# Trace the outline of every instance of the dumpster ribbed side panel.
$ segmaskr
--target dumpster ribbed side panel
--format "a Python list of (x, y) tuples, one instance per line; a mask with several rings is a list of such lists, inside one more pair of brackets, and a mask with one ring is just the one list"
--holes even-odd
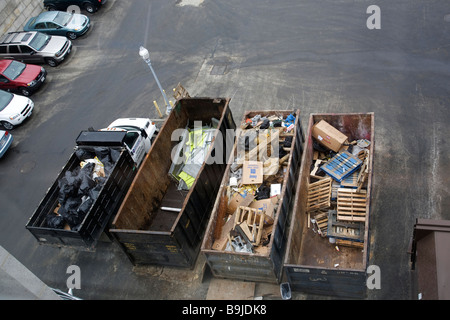
[(344, 298), (352, 298), (359, 299), (365, 297), (366, 293), (366, 275), (365, 271), (342, 270), (338, 270), (300, 266), (285, 265), (287, 277), (287, 280), (290, 284), (291, 290), (306, 293), (333, 296)]

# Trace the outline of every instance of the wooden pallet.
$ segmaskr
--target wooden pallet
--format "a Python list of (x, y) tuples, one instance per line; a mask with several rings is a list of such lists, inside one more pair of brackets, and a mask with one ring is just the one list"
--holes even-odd
[(331, 188), (332, 178), (325, 178), (310, 184), (309, 183), (308, 187), (307, 212), (315, 211), (320, 209), (329, 208), (331, 205)]
[(321, 171), (322, 170), (334, 179), (339, 182), (340, 182), (346, 177), (355, 171), (361, 166), (362, 162), (361, 160), (353, 155), (347, 151), (345, 151), (337, 154), (326, 163), (321, 166)]
[(351, 241), (364, 242), (364, 230), (365, 224), (364, 222), (342, 221), (337, 220), (337, 210), (328, 210), (328, 217), (327, 236), (338, 239), (347, 240)]
[(237, 211), (237, 214), (235, 218), (235, 226), (239, 226), (246, 235), (250, 241), (253, 245), (258, 246), (260, 243), (263, 231), (265, 215), (264, 211), (254, 208), (240, 206)]
[(363, 222), (367, 218), (365, 217), (367, 209), (366, 200), (366, 190), (362, 190), (358, 193), (355, 189), (345, 188), (338, 188), (337, 207), (337, 219), (341, 221), (358, 221)]
[(343, 179), (342, 178), (341, 185), (342, 187), (357, 188), (358, 186), (358, 178), (360, 173), (359, 171), (355, 171)]

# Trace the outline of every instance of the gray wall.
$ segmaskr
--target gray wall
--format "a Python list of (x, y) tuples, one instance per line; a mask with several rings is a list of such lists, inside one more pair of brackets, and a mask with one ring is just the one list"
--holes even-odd
[(23, 30), (23, 27), (28, 20), (43, 11), (43, 0), (0, 0), (0, 36), (8, 32), (13, 31), (18, 31)]

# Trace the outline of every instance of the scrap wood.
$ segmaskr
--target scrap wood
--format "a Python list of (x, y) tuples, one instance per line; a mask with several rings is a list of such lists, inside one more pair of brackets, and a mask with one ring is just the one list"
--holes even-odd
[(312, 219), (318, 230), (318, 233), (323, 237), (325, 237), (327, 235), (328, 223), (328, 212), (326, 211), (318, 211)]
[(367, 194), (365, 189), (358, 192), (354, 189), (346, 188), (338, 188), (337, 205), (337, 219), (343, 221), (365, 221), (365, 217), (367, 208), (366, 201)]
[(349, 247), (363, 249), (364, 247), (364, 243), (362, 242), (352, 241), (350, 240), (336, 239), (336, 245)]
[(332, 178), (325, 178), (316, 182), (308, 184), (308, 188), (307, 211), (314, 211), (323, 208), (327, 208), (331, 206), (331, 188)]
[(278, 145), (279, 135), (279, 130), (270, 130), (270, 137), (266, 139), (265, 133), (260, 133), (258, 136), (262, 135), (263, 139), (261, 139), (253, 149), (248, 152), (245, 152), (245, 156), (237, 159), (236, 167), (238, 168), (242, 166), (245, 160), (252, 160), (261, 159), (261, 157), (268, 154), (267, 149), (268, 151), (268, 146), (271, 146), (273, 150), (275, 148), (273, 147)]
[(360, 191), (364, 183), (368, 176), (369, 171), (368, 164), (368, 157), (366, 157), (363, 161), (362, 167), (361, 168), (360, 173), (357, 180), (357, 192), (361, 192)]
[(227, 214), (228, 203), (228, 199), (227, 195), (223, 195), (220, 199), (218, 210), (216, 225), (215, 229), (214, 230), (214, 236), (215, 240), (220, 238), (222, 233), (222, 229), (225, 223), (225, 218)]

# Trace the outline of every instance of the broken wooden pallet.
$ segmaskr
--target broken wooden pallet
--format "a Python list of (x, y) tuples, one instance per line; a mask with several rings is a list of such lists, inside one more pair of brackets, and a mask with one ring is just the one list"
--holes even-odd
[(338, 188), (337, 205), (337, 219), (341, 221), (365, 221), (367, 208), (366, 201), (367, 194), (365, 189), (358, 192), (354, 189), (346, 188)]
[(322, 237), (326, 237), (327, 235), (328, 223), (328, 212), (326, 211), (319, 211), (313, 216), (314, 222), (318, 229), (318, 232)]
[(237, 214), (235, 218), (235, 226), (240, 226), (243, 231), (252, 243), (257, 246), (260, 244), (261, 239), (263, 231), (265, 215), (264, 211), (254, 208), (240, 206), (238, 209)]
[(328, 210), (328, 221), (327, 236), (338, 239), (362, 242), (364, 241), (364, 230), (365, 224), (364, 222), (342, 221), (337, 220), (337, 210)]
[(345, 151), (337, 154), (321, 167), (321, 171), (322, 170), (334, 179), (339, 182), (340, 182), (346, 177), (352, 173), (360, 167), (362, 163), (362, 161), (347, 151)]
[(308, 188), (307, 211), (312, 212), (310, 211), (315, 211), (320, 209), (329, 208), (331, 205), (331, 188), (332, 178), (326, 178), (310, 184), (309, 183)]

